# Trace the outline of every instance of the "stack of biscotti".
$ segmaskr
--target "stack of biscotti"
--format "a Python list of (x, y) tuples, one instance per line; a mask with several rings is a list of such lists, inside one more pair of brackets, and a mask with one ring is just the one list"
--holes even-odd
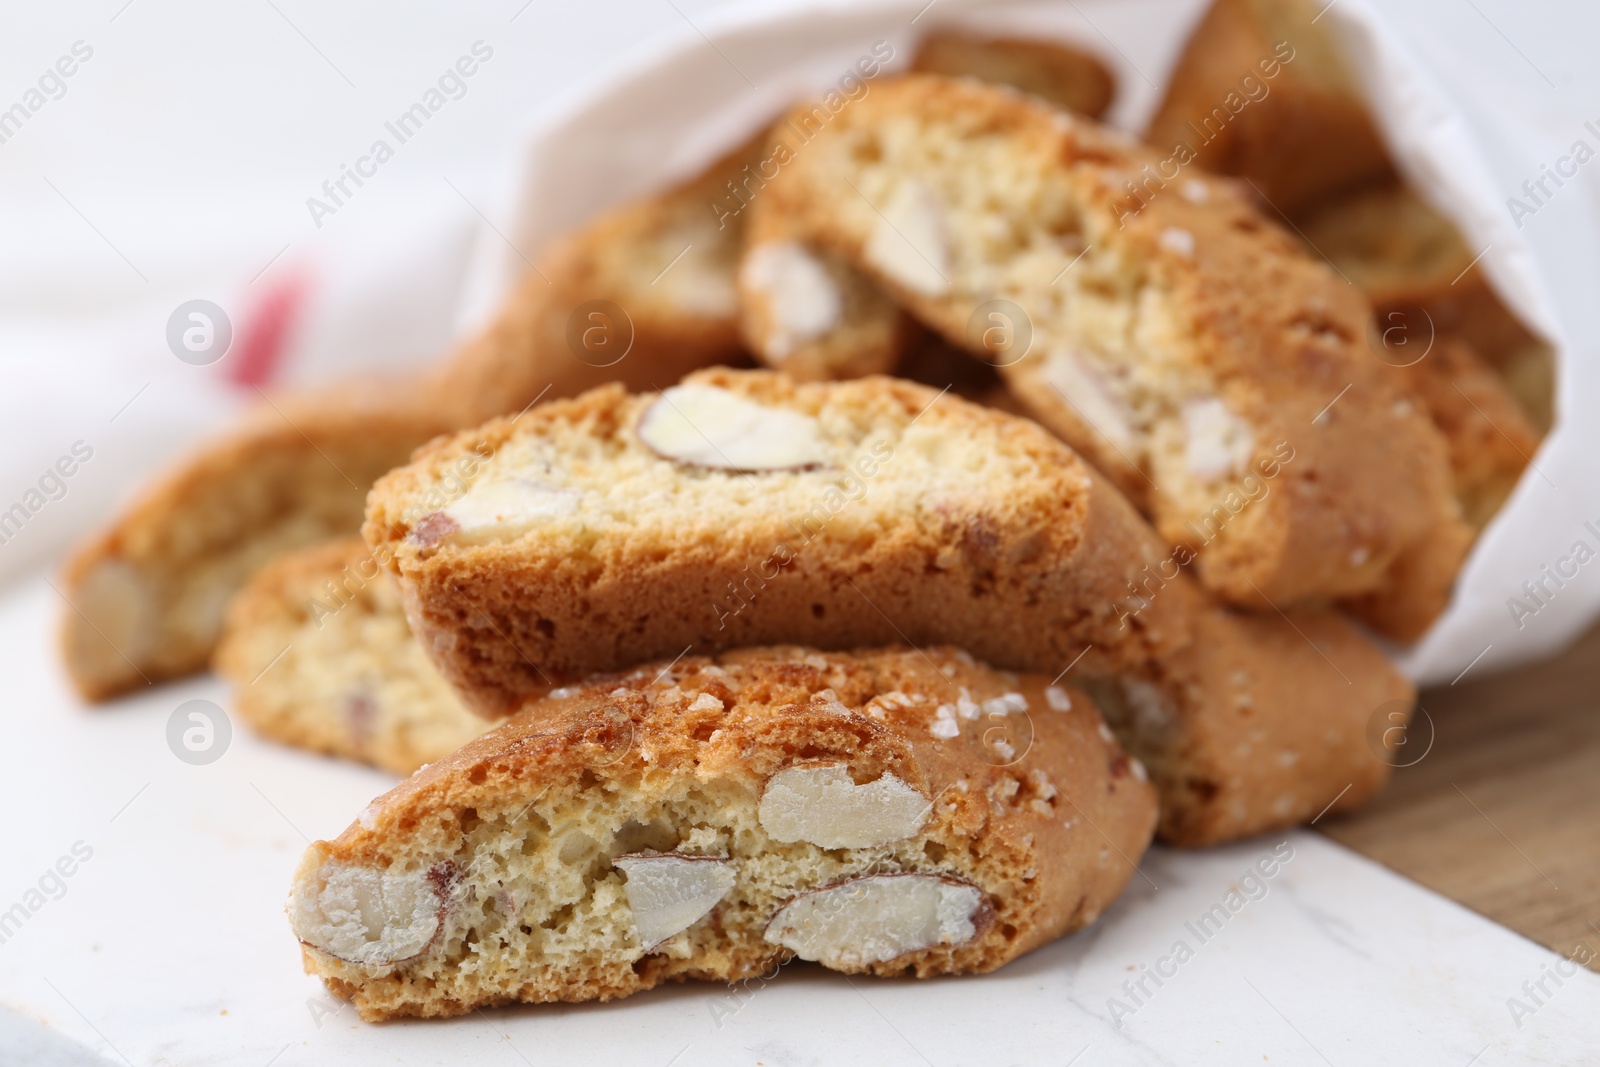
[[(607, 387), (436, 441), (377, 484), (368, 504), (367, 552), (394, 576), (410, 631), (461, 703), (504, 724), (381, 799), (339, 840), (308, 852), (290, 905), (308, 965), (370, 1016), (458, 1013), (489, 1002), (619, 996), (672, 976), (737, 977), (792, 953), (840, 970), (926, 974), (987, 969), (1092, 917), (1129, 876), (1154, 822), (1177, 844), (1215, 843), (1359, 805), (1382, 784), (1389, 766), (1365, 735), (1372, 715), (1412, 695), (1374, 646), (1318, 600), (1340, 598), (1399, 628), (1439, 609), (1441, 579), (1413, 561), (1439, 549), (1452, 570), (1461, 543), (1444, 442), (1401, 383), (1354, 358), (1367, 310), (1222, 184), (1121, 240), (1105, 229), (1112, 176), (1143, 150), (1035, 100), (964, 81), (918, 77), (878, 85), (752, 203), (739, 277), (747, 334), (761, 343), (819, 291), (840, 297), (835, 320), (890, 328), (816, 332), (788, 352), (815, 378), (893, 353), (898, 316), (970, 350), (964, 307), (1026, 300), (1040, 348), (1145, 387), (1128, 454), (1115, 457), (1065, 416), (1050, 425), (1094, 462), (1031, 421), (892, 378), (804, 384), (774, 373), (707, 371), (653, 392)], [(1031, 817), (1070, 805), (1065, 830), (1095, 829), (1113, 873), (1096, 889), (1037, 850), (1016, 855), (1047, 897), (1091, 902), (1008, 920), (1013, 876), (990, 860), (995, 821), (936, 823), (941, 797), (982, 789), (994, 813), (1021, 796)], [(1108, 755), (1114, 810), (1089, 810), (1101, 787), (1048, 743), (1055, 714), (1086, 714)], [(1249, 317), (1222, 275), (1252, 265), (1291, 308)], [(1001, 370), (1010, 393), (1041, 416), (1049, 407), (1028, 384), (1052, 372), (1022, 357)], [(1114, 349), (1114, 329), (1074, 321), (1082, 313), (1150, 316), (1152, 333)], [(910, 746), (906, 774), (858, 761), (869, 736)], [(945, 285), (828, 184), (842, 178)], [(1090, 279), (1051, 308), (1039, 294), (1081, 260)], [(897, 663), (895, 680), (853, 689), (851, 669)], [(997, 197), (981, 187), (986, 169), (1036, 197)], [(889, 829), (858, 830), (866, 813), (909, 812)], [(1172, 531), (1211, 523), (1202, 552)], [(786, 824), (778, 809), (808, 813), (810, 832)], [(845, 850), (840, 866), (824, 866), (813, 850)], [(1054, 268), (1031, 288), (1020, 266)], [(897, 193), (898, 166), (922, 184)]]
[[(1214, 0), (1183, 50), (1161, 105), (1150, 121), (1146, 138), (1167, 160), (1238, 178), (1344, 279), (1365, 293), (1375, 311), (1369, 346), (1378, 360), (1408, 370), (1418, 395), (1450, 443), (1458, 495), (1472, 527), (1480, 530), (1503, 504), (1551, 423), (1554, 389), (1552, 352), (1500, 301), (1479, 265), (1484, 249), (1469, 247), (1452, 222), (1402, 180), (1322, 13), (1323, 5), (1302, 0)], [(1141, 176), (1141, 198), (1154, 190)]]
[[(1458, 337), (1421, 362), (1374, 358), (1371, 304), (1284, 231), (1246, 185), (1193, 169), (1157, 185), (1163, 153), (1096, 124), (1113, 88), (1102, 64), (1060, 45), (935, 33), (901, 76), (836, 109), (805, 106), (684, 185), (608, 213), (555, 246), (489, 329), (377, 413), (409, 413), (397, 442), (343, 480), (355, 497), (371, 482), (360, 541), (348, 506), (312, 529), (303, 516), (329, 511), (303, 491), (276, 507), (284, 532), (262, 533), (224, 492), (171, 492), (144, 508), (140, 536), (109, 537), (79, 570), (113, 573), (138, 650), (100, 649), (100, 660), (172, 676), (212, 650), (248, 722), (275, 741), (411, 775), (302, 860), (288, 909), (307, 967), (370, 1019), (461, 1014), (493, 1003), (617, 998), (673, 979), (737, 980), (794, 957), (849, 973), (926, 976), (987, 971), (1097, 918), (1128, 882), (1153, 835), (1183, 847), (1215, 844), (1358, 808), (1384, 785), (1391, 760), (1368, 724), (1411, 702), (1414, 691), (1345, 612), (1399, 641), (1417, 637), (1443, 608), (1469, 541), (1516, 482), (1507, 450), (1532, 449), (1537, 432), (1499, 433), (1512, 408), (1494, 368)], [(1364, 135), (1333, 52), (1305, 46), (1291, 98), (1359, 146)], [(1371, 160), (1347, 151), (1336, 166), (1291, 164), (1269, 189), (1305, 210), (1360, 189)], [(218, 484), (294, 484), (312, 460), (273, 443), (198, 460)], [(1204, 43), (1259, 30), (1256, 5), (1223, 1), (1198, 30), (1174, 86), (1205, 84)], [(1261, 131), (1240, 125), (1223, 170), (1262, 167)], [(311, 444), (329, 462), (370, 435), (337, 427)], [(1410, 256), (1349, 241), (1371, 278)], [(196, 598), (212, 604), (205, 624), (168, 637)], [(700, 369), (742, 361), (745, 349), (774, 370)], [(753, 161), (782, 158), (778, 176), (751, 180)], [(355, 402), (335, 393), (320, 408), (335, 417)], [(197, 554), (227, 562), (200, 581)], [(716, 206), (737, 185), (740, 211)]]
[(436, 441), (373, 490), (367, 550), (396, 576), (412, 631), (465, 703), (503, 724), (378, 800), (338, 841), (312, 846), (297, 876), (289, 912), (308, 965), (370, 1017), (453, 1014), (501, 1001), (612, 998), (683, 976), (736, 980), (794, 955), (845, 972), (927, 975), (986, 971), (1096, 918), (1131, 877), (1158, 819), (1157, 794), (1142, 764), (1125, 753), (1085, 692), (1056, 682), (1075, 659), (1105, 670), (1148, 663), (1190, 643), (1194, 592), (1181, 583), (1131, 625), (1113, 607), (1119, 588), (1155, 548), (1147, 530), (1122, 497), (1038, 426), (889, 378), (801, 386), (770, 372), (706, 371), (660, 393), (633, 395), (616, 384)]
[(457, 1014), (490, 1003), (619, 997), (673, 978), (740, 979), (796, 955), (836, 970), (891, 975), (984, 972), (1094, 919), (1128, 880), (1154, 828), (1181, 844), (1215, 843), (1361, 803), (1383, 782), (1388, 766), (1365, 740), (1372, 711), (1410, 697), (1410, 688), (1348, 624), (1320, 609), (1253, 617), (1216, 604), (1180, 570), (1133, 601), (1125, 592), (1160, 564), (1166, 548), (1126, 499), (1068, 447), (1033, 422), (884, 376), (808, 385), (771, 372), (713, 370), (654, 394), (607, 387), (436, 441), (377, 483), (369, 501), (366, 556), (388, 566), (415, 639), (463, 703), (501, 725), (378, 799), (338, 840), (313, 845), (297, 874), (289, 910), (309, 968), (370, 1018)]

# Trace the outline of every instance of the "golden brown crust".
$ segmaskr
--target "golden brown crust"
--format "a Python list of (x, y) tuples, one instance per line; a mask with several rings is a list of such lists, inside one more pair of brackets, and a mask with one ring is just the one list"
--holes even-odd
[[(772, 407), (826, 417), (840, 434), (838, 468), (750, 475), (658, 464), (634, 430), (653, 396), (630, 397), (614, 385), (435, 443), (379, 482), (370, 498), (364, 535), (400, 578), (407, 616), (435, 662), (475, 711), (503, 715), (530, 693), (646, 659), (753, 644), (802, 643), (834, 649), (894, 641), (956, 644), (1004, 667), (1058, 672), (1084, 653), (1086, 668), (1134, 662), (1183, 643), (1197, 593), (1184, 577), (1126, 628), (1121, 602), (1140, 571), (1164, 555), (1159, 542), (1122, 498), (1039, 426), (894, 378), (799, 385), (771, 372), (707, 371), (688, 378)], [(560, 458), (528, 473), (581, 496), (572, 519), (483, 545), (439, 542), (428, 516), (449, 505), (451, 479), (477, 478), (482, 456), (523, 456), (532, 448), (547, 454), (610, 457), (570, 478)], [(609, 519), (611, 470), (646, 461), (667, 506), (646, 534), (636, 518)], [(965, 464), (1006, 464), (1003, 474), (954, 480)], [(864, 455), (872, 459), (855, 503), (844, 494)], [(694, 508), (672, 505), (675, 493), (715, 494)]]
[(1334, 193), (1393, 175), (1387, 152), (1333, 42), (1315, 21), (1321, 5), (1301, 0), (1215, 0), (1188, 40), (1168, 83), (1165, 98), (1150, 123), (1145, 138), (1165, 156), (1184, 145), (1201, 168), (1248, 179), (1276, 210), (1292, 216)]
[[(1127, 187), (1156, 156), (1108, 131), (987, 86), (924, 77), (885, 81), (805, 142), (766, 192), (768, 210), (783, 213), (815, 243), (844, 256), (949, 341), (972, 348), (972, 316), (995, 300), (1011, 301), (1031, 322), (1033, 348), (1002, 368), (1016, 396), (1142, 505), (1171, 545), (1197, 557), (1201, 581), (1230, 602), (1248, 605), (1354, 595), (1393, 584), (1386, 570), (1420, 545), (1444, 542), (1459, 523), (1450, 495), (1445, 444), (1423, 414), (1404, 402), (1403, 383), (1367, 350), (1368, 305), (1223, 182), (1189, 178), (1132, 201)], [(948, 258), (941, 274), (918, 283), (874, 254), (874, 241), (906, 226), (881, 224), (897, 198), (919, 183), (943, 206)], [(1150, 421), (1136, 461), (1058, 383), (1057, 361), (1083, 364), (1080, 345), (1104, 349), (1096, 357), (1132, 379), (1129, 419)], [(1250, 431), (1250, 460), (1208, 486), (1189, 473), (1186, 410), (1192, 399), (1218, 405)], [(811, 112), (801, 108), (787, 126), (797, 129)]]
[(1370, 725), (1392, 711), (1408, 713), (1416, 691), (1370, 642), (1334, 612), (1305, 609), (1257, 616), (1215, 607), (1197, 620), (1197, 641), (1151, 669), (1089, 686), (1123, 743), (1145, 762), (1161, 794), (1160, 836), (1169, 843), (1196, 848), (1302, 824), (1326, 810), (1350, 812), (1379, 792), (1397, 755), (1374, 748)]
[(412, 638), (391, 579), (359, 538), (344, 538), (285, 555), (259, 570), (232, 599), (213, 663), (218, 673), (231, 682), (234, 707), (260, 734), (289, 745), (372, 764), (403, 776), (446, 756), (485, 730), (484, 721), (466, 711)]
[[(883, 961), (835, 969), (917, 977), (988, 971), (1098, 917), (1131, 876), (1155, 822), (1154, 796), (1137, 763), (1124, 756), (1081, 691), (1046, 692), (1048, 676), (1006, 676), (949, 649), (817, 653), (801, 648), (775, 648), (657, 663), (539, 703), (379, 798), (337, 839), (311, 846), (299, 885), (324, 864), (442, 872), (444, 927), (422, 954), (398, 964), (364, 968), (307, 945), (305, 964), (372, 1021), (402, 1015), (454, 1015), (494, 1003), (610, 999), (686, 977), (730, 981), (758, 975), (789, 954), (762, 935), (775, 911), (800, 892), (863, 874), (930, 873), (978, 886), (987, 909), (969, 942), (923, 948)], [(892, 774), (935, 803), (925, 826), (912, 837), (873, 847), (834, 849), (772, 839), (754, 813), (768, 779), (786, 766), (844, 764), (857, 784)], [(629, 937), (629, 909), (614, 906), (621, 880), (610, 861), (637, 848), (638, 830), (652, 826), (658, 850), (717, 856), (731, 863), (738, 879), (711, 914), (652, 955)], [(562, 883), (558, 852), (572, 856), (588, 873), (566, 895), (505, 896), (520, 871)], [(1027, 710), (989, 716), (981, 702), (1019, 693)], [(995, 730), (1005, 732), (1021, 749), (996, 757)], [(491, 918), (507, 900), (514, 911), (509, 929)], [(508, 868), (491, 850), (497, 844), (525, 864)], [(477, 946), (471, 970), (459, 966), (468, 940)], [(976, 703), (972, 720), (953, 708), (966, 699)], [(934, 732), (941, 718), (959, 724), (957, 733)], [(576, 832), (589, 842), (579, 850), (563, 834)], [(568, 945), (584, 922), (593, 932)]]
[(1405, 641), (1421, 636), (1450, 599), (1459, 565), (1475, 538), (1511, 494), (1538, 445), (1541, 437), (1501, 378), (1462, 342), (1440, 335), (1421, 361), (1399, 370), (1448, 443), (1454, 489), (1463, 521), (1437, 528), (1434, 537), (1404, 554), (1391, 569), (1391, 584), (1385, 591), (1345, 602), (1345, 608), (1379, 631)]
[(1463, 342), (1442, 336), (1424, 358), (1405, 369), (1415, 391), (1449, 443), (1456, 493), (1469, 524), (1480, 531), (1506, 501), (1539, 446), (1541, 437), (1522, 407), (1493, 369)]
[(1478, 254), (1468, 247), (1452, 222), (1402, 184), (1393, 182), (1362, 189), (1315, 206), (1298, 225), (1307, 243), (1368, 295), (1373, 305), (1379, 330), (1387, 337), (1403, 338), (1423, 344), (1436, 336), (1449, 335), (1462, 339), (1494, 367), (1503, 368), (1536, 340), (1498, 298), (1477, 262)]
[(138, 685), (178, 677), (204, 667), (220, 630), (226, 601), (256, 567), (282, 552), (356, 531), (365, 493), (376, 477), (404, 460), (416, 446), (454, 426), (411, 382), (366, 379), (280, 396), (256, 407), (237, 428), (204, 445), (151, 484), (107, 527), (78, 547), (63, 567), (61, 585), (70, 606), (63, 616), (62, 645), (69, 676), (85, 699), (104, 700)]
[(923, 39), (910, 67), (913, 72), (958, 77), (967, 77), (1011, 87), (1032, 94), (1054, 104), (1098, 120), (1110, 106), (1115, 94), (1115, 81), (1109, 69), (1092, 53), (1064, 43), (1001, 37), (984, 37), (953, 30), (933, 31)]

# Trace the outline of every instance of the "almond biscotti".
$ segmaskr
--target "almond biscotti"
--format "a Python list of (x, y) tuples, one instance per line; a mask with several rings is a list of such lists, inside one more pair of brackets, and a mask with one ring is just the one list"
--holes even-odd
[(1296, 224), (1306, 243), (1367, 295), (1374, 307), (1378, 331), (1387, 341), (1383, 354), (1392, 361), (1405, 360), (1404, 342), (1423, 346), (1436, 335), (1451, 335), (1464, 341), (1494, 367), (1503, 370), (1538, 341), (1497, 296), (1477, 262), (1480, 250), (1470, 249), (1453, 222), (1399, 182), (1368, 188), (1320, 204)]
[[(1357, 293), (1261, 217), (1229, 183), (1197, 176), (1150, 184), (1156, 155), (1114, 133), (1012, 93), (966, 81), (911, 77), (884, 82), (807, 139), (754, 208), (782, 215), (814, 245), (844, 257), (945, 339), (997, 361), (1018, 399), (1117, 483), (1151, 518), (1168, 543), (1195, 559), (1201, 581), (1228, 601), (1248, 606), (1367, 595), (1434, 612), (1443, 607), (1457, 562), (1439, 548), (1462, 523), (1451, 497), (1445, 444), (1396, 373), (1366, 348), (1370, 309)], [(1390, 569), (1423, 550), (1442, 560), (1448, 580), (1424, 586), (1403, 583)]]
[(908, 315), (840, 258), (797, 241), (780, 213), (750, 209), (738, 274), (741, 332), (748, 347), (760, 362), (800, 381), (834, 380), (894, 372), (904, 352), (920, 333)]
[(1360, 92), (1321, 17), (1327, 6), (1311, 0), (1214, 0), (1187, 41), (1167, 84), (1165, 97), (1148, 125), (1146, 139), (1161, 153), (1187, 167), (1191, 162), (1218, 174), (1245, 176), (1276, 210), (1294, 216), (1329, 196), (1394, 175), (1390, 159)]
[(1086, 696), (1038, 676), (1007, 676), (949, 649), (830, 653), (778, 648), (666, 661), (551, 696), (374, 801), (337, 840), (312, 844), (296, 874), (287, 910), (307, 968), (368, 1019), (459, 1015), (494, 1003), (611, 1000), (672, 980), (742, 980), (795, 956), (846, 973), (923, 977), (988, 971), (1096, 919), (1130, 879), (1155, 822), (1155, 798), (1139, 764), (1121, 752)]
[(446, 756), (486, 730), (489, 724), (466, 710), (412, 637), (391, 579), (359, 538), (343, 538), (284, 556), (260, 570), (233, 599), (213, 665), (231, 683), (234, 708), (262, 735), (289, 745), (372, 764), (402, 776)]
[(1253, 615), (1218, 607), (1205, 611), (1196, 622), (1197, 640), (1163, 661), (1118, 676), (1084, 681), (1121, 742), (1143, 761), (1161, 794), (1160, 838), (1180, 846), (1207, 846), (1304, 823), (1324, 813), (1354, 811), (1381, 790), (1397, 757), (1383, 747), (1392, 711), (1409, 712), (1416, 692), (1375, 646), (1335, 612), (1311, 609)]
[(365, 380), (273, 399), (247, 415), (241, 425), (194, 452), (141, 493), (112, 524), (77, 548), (63, 568), (62, 648), (68, 675), (86, 699), (103, 700), (135, 687), (184, 675), (206, 666), (221, 629), (227, 601), (255, 569), (282, 553), (358, 530), (365, 494), (377, 476), (403, 462), (415, 447), (456, 425), (408, 383)]
[(1029, 39), (977, 36), (965, 31), (935, 30), (921, 41), (910, 68), (918, 73), (971, 78), (1028, 92), (1050, 103), (1098, 119), (1109, 107), (1115, 94), (1115, 80), (1108, 69), (1095, 55), (1066, 43)]
[(1058, 672), (1081, 656), (1086, 667), (1114, 667), (1183, 644), (1198, 593), (1182, 576), (1132, 625), (1123, 625), (1116, 603), (1143, 568), (1163, 556), (1162, 546), (1125, 500), (1050, 434), (1031, 423), (893, 378), (799, 385), (773, 372), (700, 371), (660, 394), (630, 395), (614, 385), (436, 442), (374, 486), (363, 534), (399, 580), (411, 626), (438, 667), (473, 709), (490, 716), (512, 712), (529, 694), (652, 658), (774, 642), (852, 649), (897, 640), (954, 644), (1002, 667)]
[(1539, 446), (1542, 436), (1497, 373), (1466, 344), (1448, 337), (1438, 337), (1422, 359), (1404, 369), (1416, 393), (1449, 443), (1455, 491), (1467, 521), (1476, 530), (1481, 530), (1507, 500)]

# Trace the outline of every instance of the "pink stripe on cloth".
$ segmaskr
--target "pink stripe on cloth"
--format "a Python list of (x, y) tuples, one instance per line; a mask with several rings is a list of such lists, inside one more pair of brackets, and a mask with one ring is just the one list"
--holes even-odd
[(233, 358), (226, 361), (226, 378), (234, 385), (249, 388), (270, 384), (281, 370), (290, 332), (303, 309), (310, 287), (309, 271), (303, 269), (292, 269), (270, 283), (243, 316)]

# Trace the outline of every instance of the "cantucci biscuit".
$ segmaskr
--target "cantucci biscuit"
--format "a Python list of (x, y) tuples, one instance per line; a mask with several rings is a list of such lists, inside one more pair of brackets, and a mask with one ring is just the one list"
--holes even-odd
[(969, 78), (1011, 87), (1032, 94), (1048, 102), (1094, 118), (1101, 118), (1116, 93), (1113, 75), (1099, 59), (1088, 52), (1065, 43), (1015, 38), (977, 36), (968, 32), (946, 29), (931, 33), (921, 41), (910, 68), (915, 72)]
[(1215, 607), (1199, 616), (1195, 642), (1148, 668), (1085, 682), (1122, 743), (1143, 761), (1161, 794), (1161, 839), (1182, 846), (1212, 845), (1303, 823), (1325, 812), (1350, 812), (1371, 799), (1387, 781), (1392, 766), (1404, 757), (1394, 749), (1392, 726), (1408, 721), (1416, 691), (1353, 626), (1331, 611), (1306, 609), (1256, 615)]
[(1329, 196), (1394, 175), (1388, 153), (1368, 113), (1365, 100), (1320, 17), (1327, 8), (1309, 0), (1214, 0), (1187, 41), (1167, 84), (1165, 96), (1148, 125), (1146, 138), (1162, 155), (1221, 174), (1247, 178), (1275, 210), (1294, 216)]
[(369, 1019), (459, 1015), (494, 1003), (611, 1000), (673, 980), (742, 980), (795, 956), (846, 973), (923, 977), (988, 971), (1096, 919), (1130, 879), (1156, 820), (1155, 796), (1138, 763), (1121, 752), (1083, 692), (1052, 686), (1049, 676), (1006, 675), (947, 648), (821, 653), (802, 648), (772, 648), (657, 663), (536, 701), (499, 727), (376, 799), (337, 840), (312, 844), (296, 873), (287, 911), (307, 968)]
[(358, 530), (365, 496), (376, 477), (404, 461), (416, 446), (456, 425), (409, 383), (361, 381), (271, 400), (247, 415), (241, 425), (201, 447), (145, 489), (119, 517), (76, 549), (63, 568), (62, 648), (68, 675), (86, 699), (105, 699), (135, 687), (203, 670), (219, 637), (228, 600), (254, 570), (280, 554)]
[(391, 579), (359, 538), (344, 538), (284, 556), (258, 571), (230, 603), (226, 627), (215, 656), (216, 671), (231, 683), (234, 708), (262, 735), (289, 745), (372, 764), (402, 776), (447, 756), (489, 727), (485, 720), (467, 711), (428, 660), (410, 632)]
[(614, 385), (436, 442), (374, 487), (364, 536), (398, 578), (411, 626), (441, 671), (474, 709), (491, 716), (511, 712), (530, 694), (651, 658), (781, 642), (845, 649), (894, 641), (954, 644), (1002, 667), (1058, 672), (1083, 655), (1085, 667), (1115, 667), (1185, 643), (1197, 592), (1183, 576), (1129, 626), (1116, 604), (1143, 568), (1165, 556), (1163, 546), (1123, 498), (1040, 426), (911, 383), (885, 378), (801, 385), (773, 372), (704, 371), (659, 394), (630, 395)]
[[(1194, 560), (1203, 583), (1230, 602), (1249, 606), (1363, 596), (1376, 604), (1368, 618), (1396, 625), (1390, 635), (1410, 639), (1446, 602), (1466, 529), (1451, 496), (1446, 444), (1407, 391), (1403, 376), (1368, 350), (1369, 308), (1359, 294), (1262, 217), (1228, 183), (1201, 177), (1151, 181), (1156, 154), (1110, 131), (1010, 92), (966, 81), (911, 77), (881, 83), (805, 141), (759, 203), (817, 247), (844, 257), (928, 326), (998, 364), (1020, 402), (1115, 481), (1151, 518), (1167, 542)], [(802, 126), (808, 111), (800, 109), (787, 128)]]

